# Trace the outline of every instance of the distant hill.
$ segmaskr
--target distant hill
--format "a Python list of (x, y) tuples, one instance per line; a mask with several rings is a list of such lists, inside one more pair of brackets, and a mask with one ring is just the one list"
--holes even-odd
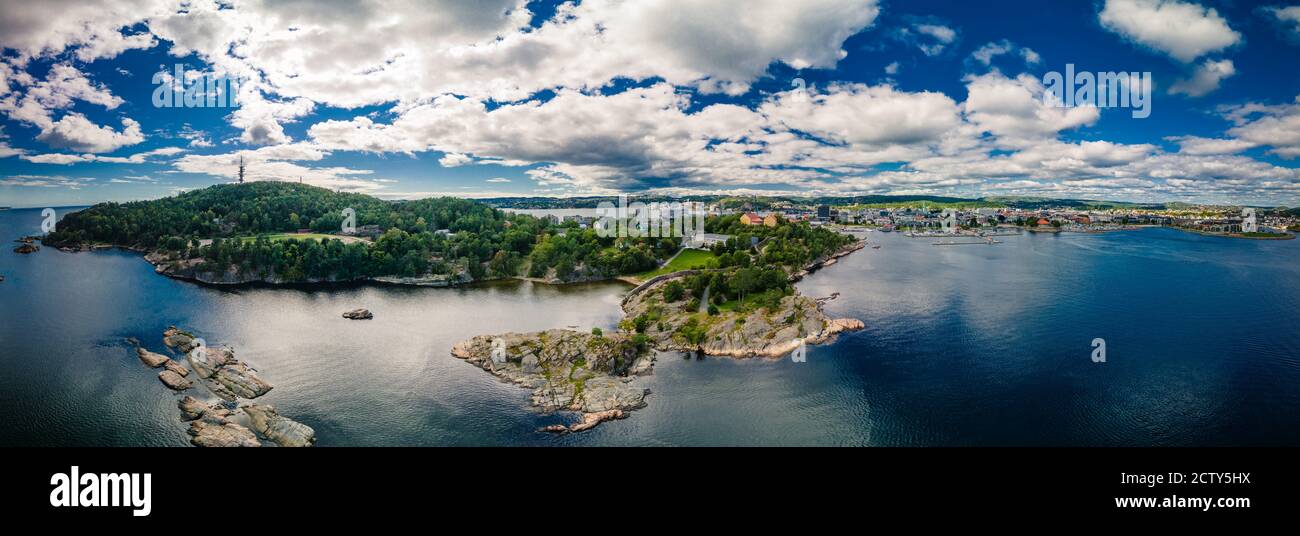
[[(966, 198), (924, 195), (877, 195), (805, 197), (793, 196), (750, 196), (690, 195), (677, 197), (663, 196), (644, 196), (632, 194), (628, 199), (644, 203), (679, 201), (695, 201), (707, 203), (716, 203), (728, 208), (738, 208), (747, 204), (754, 209), (765, 209), (776, 203), (783, 202), (801, 206), (812, 206), (824, 204), (839, 206), (853, 205), (884, 206), (907, 204), (928, 204), (936, 206), (987, 207), (1006, 207), (1032, 209), (1058, 207), (1105, 209), (1124, 208), (1158, 210), (1187, 204), (1175, 203), (1137, 203), (1110, 201), (1049, 198), (1020, 196), (993, 196), (978, 198)], [(490, 198), (479, 200), (497, 207), (521, 209), (550, 209), (595, 208), (601, 202), (617, 203), (617, 196), (590, 196), (586, 197), (552, 198), (548, 197), (512, 197)]]
[(470, 200), (445, 198), (390, 202), (361, 194), (336, 192), (327, 189), (298, 183), (265, 181), (242, 184), (217, 185), (156, 200), (99, 204), (67, 215), (46, 241), (56, 245), (73, 245), (85, 243), (103, 243), (152, 248), (164, 237), (207, 238), (222, 236), (246, 236), (308, 229), (318, 232), (336, 232), (342, 228), (345, 207), (356, 211), (358, 226), (375, 225), (385, 229), (394, 227), (414, 232), (421, 228), (481, 231), (498, 228), (505, 215), (487, 206)]

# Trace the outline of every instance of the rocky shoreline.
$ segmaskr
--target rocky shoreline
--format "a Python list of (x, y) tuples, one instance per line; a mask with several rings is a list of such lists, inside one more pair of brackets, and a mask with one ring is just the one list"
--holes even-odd
[(160, 369), (159, 378), (168, 388), (178, 392), (188, 391), (199, 383), (220, 400), (208, 403), (188, 394), (177, 401), (181, 421), (191, 422), (187, 431), (192, 445), (203, 447), (257, 447), (268, 441), (279, 446), (302, 447), (315, 445), (315, 432), (311, 427), (280, 415), (273, 406), (261, 404), (239, 404), (240, 398), (253, 399), (268, 393), (274, 387), (259, 377), (254, 369), (235, 358), (233, 349), (225, 346), (209, 347), (192, 334), (172, 326), (163, 332), (163, 345), (183, 356), (188, 368), (180, 360), (143, 348), (138, 340), (128, 339), (142, 363), (151, 368)]
[[(75, 246), (63, 245), (56, 246), (60, 251), (72, 253), (116, 249), (120, 249), (141, 254), (144, 260), (152, 265), (156, 273), (173, 279), (212, 286), (231, 287), (264, 285), (275, 286), (329, 285), (338, 284), (368, 284), (437, 288), (448, 288), (508, 279), (551, 285), (565, 285), (620, 280), (620, 277), (608, 277), (586, 276), (568, 279), (550, 278), (536, 278), (521, 276), (474, 279), (466, 273), (431, 275), (415, 277), (386, 276), (362, 277), (352, 279), (312, 278), (295, 281), (285, 280), (273, 274), (264, 276), (240, 273), (234, 266), (225, 271), (200, 271), (196, 268), (202, 263), (202, 259), (177, 259), (166, 253), (138, 247), (113, 244), (80, 244)], [(33, 251), (39, 250), (39, 246), (32, 245)]]
[[(821, 310), (822, 301), (795, 294), (782, 298), (779, 307), (713, 316), (685, 309), (686, 301), (664, 302), (662, 286), (693, 271), (662, 276), (633, 289), (621, 304), (627, 319), (656, 309), (660, 320), (640, 333), (588, 334), (567, 330), (477, 336), (454, 345), (450, 353), (508, 382), (532, 390), (531, 404), (545, 412), (578, 412), (577, 422), (542, 427), (542, 432), (567, 433), (586, 431), (606, 421), (626, 418), (632, 412), (645, 406), (649, 391), (634, 385), (636, 376), (653, 373), (654, 350), (696, 352), (711, 356), (780, 358), (803, 345), (831, 342), (838, 334), (864, 327), (858, 319), (830, 319)], [(311, 428), (279, 415), (272, 406), (238, 405), (239, 398), (255, 399), (274, 388), (257, 376), (256, 371), (234, 357), (234, 350), (223, 346), (194, 349), (203, 346), (200, 340), (173, 326), (163, 333), (165, 346), (184, 355), (196, 375), (190, 380), (188, 370), (167, 356), (138, 348), (138, 356), (148, 367), (163, 367), (158, 379), (173, 390), (185, 391), (200, 383), (225, 403), (207, 404), (188, 396), (177, 403), (185, 420), (191, 421), (191, 442), (198, 446), (260, 446), (259, 438), (286, 446), (309, 446), (316, 442)], [(283, 284), (368, 282), (416, 286), (454, 286), (476, 282), (468, 278), (365, 278), (349, 281), (324, 281), (284, 282), (272, 277), (247, 277), (232, 269), (220, 273), (196, 271), (201, 259), (178, 260), (160, 252), (122, 247), (142, 254), (160, 275), (212, 285)], [(793, 282), (866, 246), (859, 240), (827, 256), (815, 260), (789, 277)], [(702, 319), (703, 340), (687, 341), (681, 335), (683, 325)], [(119, 246), (101, 245), (58, 248), (64, 251), (88, 251)], [(347, 311), (345, 318), (369, 319), (369, 310)], [(547, 284), (565, 284), (569, 281), (536, 281)]]
[[(650, 350), (692, 352), (735, 358), (779, 358), (807, 344), (821, 344), (833, 341), (838, 334), (864, 328), (862, 321), (850, 318), (831, 319), (820, 309), (828, 299), (811, 299), (797, 293), (783, 297), (774, 309), (764, 307), (744, 313), (730, 312), (709, 315), (690, 309), (689, 295), (668, 302), (662, 288), (677, 278), (696, 273), (690, 270), (655, 278), (631, 290), (621, 304), (626, 320), (643, 316), (656, 319), (637, 329), (605, 336), (598, 329), (589, 334), (567, 330), (477, 336), (454, 345), (450, 353), (506, 381), (532, 391), (531, 404), (545, 412), (571, 411), (580, 413), (578, 422), (545, 426), (538, 431), (562, 434), (586, 431), (606, 421), (626, 418), (630, 413), (645, 406), (648, 391), (634, 386), (636, 376), (653, 373), (654, 352)], [(860, 240), (811, 263), (790, 277), (794, 281), (866, 246)], [(683, 333), (703, 333), (701, 340), (687, 340)]]
[[(570, 411), (582, 413), (582, 422), (574, 425), (579, 428), (565, 427), (564, 431), (585, 430), (605, 420), (623, 418), (626, 413), (645, 406), (648, 390), (633, 385), (633, 378), (650, 370), (654, 357), (648, 348), (638, 346), (633, 338), (624, 334), (608, 335), (556, 329), (540, 332), (478, 336), (458, 343), (451, 350), (452, 355), (478, 367), (509, 383), (532, 390), (531, 404), (545, 412)], [(559, 432), (560, 428), (546, 427), (542, 431)]]

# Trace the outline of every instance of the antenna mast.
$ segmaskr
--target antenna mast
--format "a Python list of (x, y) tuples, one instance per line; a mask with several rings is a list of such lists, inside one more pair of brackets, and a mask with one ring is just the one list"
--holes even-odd
[(245, 173), (245, 166), (244, 159), (241, 155), (239, 162), (238, 175), (238, 181), (241, 185), (244, 183)]

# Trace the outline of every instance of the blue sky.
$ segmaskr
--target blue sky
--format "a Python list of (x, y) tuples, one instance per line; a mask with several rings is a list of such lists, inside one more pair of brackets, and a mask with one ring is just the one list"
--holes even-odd
[[(0, 206), (42, 206), (153, 198), (232, 180), (242, 156), (251, 180), (292, 180), (385, 197), (537, 195), (567, 196), (649, 191), (671, 193), (1013, 195), (1283, 205), (1300, 204), (1300, 4), (1164, 0), (950, 2), (849, 0), (588, 1), (580, 2), (343, 0), (311, 2), (125, 0), (92, 7), (69, 1), (38, 3), (3, 0), (0, 15)], [(1060, 108), (1044, 101), (1043, 75), (1068, 65), (1081, 72), (1151, 72), (1151, 115), (1138, 120), (1128, 109)], [(199, 72), (243, 78), (240, 106), (225, 108), (154, 107), (154, 74), (180, 64)]]

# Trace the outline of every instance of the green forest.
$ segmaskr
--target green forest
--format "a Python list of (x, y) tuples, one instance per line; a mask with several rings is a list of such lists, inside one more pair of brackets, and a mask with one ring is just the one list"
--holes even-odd
[[(596, 279), (652, 271), (681, 248), (680, 238), (655, 239), (602, 237), (572, 221), (560, 223), (547, 219), (505, 212), (479, 202), (455, 198), (436, 198), (408, 201), (385, 201), (373, 197), (287, 182), (259, 182), (208, 187), (157, 200), (101, 204), (67, 215), (44, 242), (60, 248), (108, 244), (164, 253), (172, 260), (196, 260), (199, 273), (232, 271), (264, 280), (290, 282), (363, 280), (369, 278), (447, 276), (476, 280), (521, 276), (566, 280)], [(734, 235), (731, 241), (715, 246), (709, 268), (746, 268), (752, 265), (778, 266), (789, 270), (844, 246), (851, 238), (803, 224), (784, 223), (774, 228), (741, 225), (736, 215), (709, 219), (707, 231)], [(356, 238), (293, 239), (292, 232), (336, 234), (343, 228), (346, 208), (355, 211)]]
[[(288, 281), (330, 280), (344, 281), (383, 276), (410, 277), (446, 274), (466, 274), (473, 279), (520, 275), (570, 277), (607, 277), (653, 269), (679, 247), (671, 241), (602, 238), (572, 222), (560, 224), (526, 215), (511, 214), (474, 201), (455, 198), (439, 198), (390, 202), (359, 194), (340, 193), (321, 188), (286, 182), (258, 182), (238, 185), (218, 185), (158, 200), (121, 203), (103, 203), (66, 216), (44, 242), (57, 247), (109, 244), (168, 253), (179, 259), (202, 259), (201, 271), (216, 271), (235, 267), (242, 273)], [(320, 233), (339, 233), (348, 207), (355, 211), (355, 227), (369, 240), (347, 244), (337, 239), (270, 240), (266, 235), (304, 230)]]

